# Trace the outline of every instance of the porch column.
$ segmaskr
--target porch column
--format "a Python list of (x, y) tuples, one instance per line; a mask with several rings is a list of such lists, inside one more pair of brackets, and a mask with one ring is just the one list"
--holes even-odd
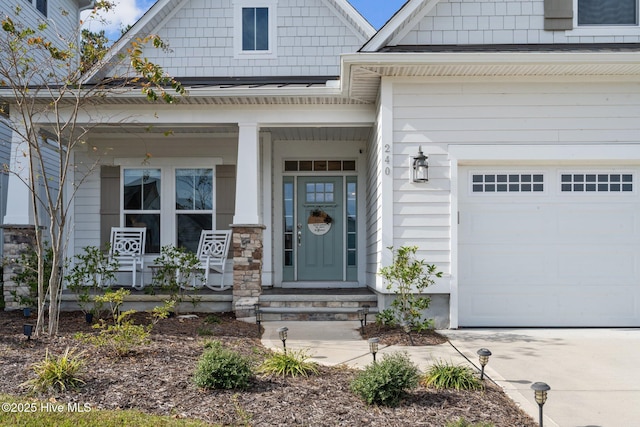
[(17, 132), (13, 131), (12, 135), (11, 152), (9, 168), (10, 172), (8, 178), (6, 212), (3, 220), (3, 224), (16, 224), (20, 225), (33, 224), (33, 214), (31, 204), (31, 192), (29, 186), (29, 158), (28, 153), (29, 149), (28, 145)]
[(239, 129), (238, 152), (236, 172), (236, 194), (234, 224), (260, 224), (259, 211), (259, 191), (260, 177), (259, 148), (259, 128), (257, 123), (238, 123)]
[(233, 231), (232, 245), (233, 255), (233, 309), (238, 319), (254, 320), (254, 304), (258, 303), (262, 287), (263, 231), (266, 227), (260, 223), (260, 181), (261, 173), (260, 160), (259, 127), (257, 123), (239, 123), (238, 152), (236, 171), (236, 192), (235, 213), (231, 227)]

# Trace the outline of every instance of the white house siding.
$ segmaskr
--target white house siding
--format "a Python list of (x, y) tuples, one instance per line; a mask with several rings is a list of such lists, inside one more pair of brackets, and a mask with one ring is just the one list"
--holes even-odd
[[(450, 270), (451, 229), (450, 192), (450, 173), (446, 146), (441, 139), (433, 134), (434, 129), (427, 110), (439, 107), (437, 102), (427, 93), (437, 88), (425, 85), (393, 83), (393, 162), (394, 166), (393, 185), (393, 246), (416, 245), (421, 249), (419, 255), (430, 263), (436, 263), (441, 271), (448, 274)], [(420, 146), (429, 159), (429, 183), (411, 183), (411, 156), (417, 155)]]
[(400, 33), (397, 39), (392, 41), (392, 45), (407, 45), (496, 44), (598, 43), (628, 43), (640, 41), (640, 27), (584, 27), (570, 31), (544, 31), (544, 0), (441, 0), (431, 12), (421, 20), (415, 28), (406, 33)]
[(369, 286), (375, 286), (379, 279), (377, 272), (381, 264), (381, 256), (383, 252), (384, 246), (382, 242), (382, 220), (381, 222), (382, 208), (381, 179), (383, 171), (382, 170), (381, 152), (382, 148), (382, 123), (380, 119), (380, 110), (378, 110), (378, 116), (376, 119), (376, 124), (372, 129), (371, 137), (367, 152), (366, 181), (366, 223), (365, 227), (366, 233), (366, 279)]
[(174, 50), (169, 53), (150, 49), (145, 54), (150, 60), (161, 64), (168, 73), (174, 76), (204, 77), (217, 76), (261, 76), (336, 76), (340, 74), (340, 54), (356, 52), (366, 39), (341, 19), (321, 0), (277, 0), (277, 57), (270, 59), (234, 59), (234, 9), (232, 0), (190, 0), (156, 33)]
[[(457, 196), (451, 183), (459, 171), (451, 169), (448, 154), (449, 146), (464, 147), (491, 146), (496, 159), (491, 164), (533, 164), (526, 156), (515, 159), (495, 147), (548, 147), (566, 145), (602, 147), (608, 144), (637, 144), (640, 133), (640, 83), (631, 80), (612, 79), (608, 81), (573, 77), (571, 81), (523, 79), (508, 79), (503, 82), (478, 79), (396, 79), (393, 84), (394, 162), (394, 245), (415, 244), (420, 245), (422, 257), (428, 261), (437, 263), (441, 270), (452, 275), (438, 283), (438, 292), (444, 292), (447, 286), (454, 286), (459, 270), (465, 269), (465, 265), (457, 265)], [(429, 157), (430, 182), (422, 185), (409, 183), (409, 156), (416, 153), (419, 145)], [(483, 162), (490, 162), (491, 154), (484, 152)], [(553, 161), (571, 162), (571, 155)], [(457, 303), (452, 300), (454, 317)], [(457, 326), (453, 317), (452, 326)], [(628, 159), (637, 163), (639, 159)]]

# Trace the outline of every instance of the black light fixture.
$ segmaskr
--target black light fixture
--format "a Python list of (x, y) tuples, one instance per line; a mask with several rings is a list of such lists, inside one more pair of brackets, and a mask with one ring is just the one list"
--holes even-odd
[(27, 340), (30, 340), (31, 336), (33, 332), (33, 325), (29, 324), (24, 324), (23, 327), (23, 333), (26, 337), (27, 335)]
[(535, 393), (535, 400), (539, 407), (539, 426), (543, 427), (543, 406), (547, 399), (547, 393), (550, 389), (550, 386), (543, 382), (534, 382), (531, 386)]
[(261, 324), (263, 315), (262, 314), (262, 310), (258, 309), (256, 309), (255, 314), (257, 327), (258, 329), (258, 335), (260, 335), (261, 331)]
[(24, 307), (23, 310), (23, 316), (27, 318), (31, 316), (31, 308), (29, 307)]
[(418, 154), (412, 158), (412, 181), (416, 183), (421, 183), (428, 182), (428, 157), (423, 154), (421, 146), (420, 145)]
[(277, 329), (279, 336), (279, 337), (283, 344), (284, 353), (286, 354), (286, 343), (288, 327), (282, 327)]
[(480, 379), (483, 380), (484, 374), (484, 370), (489, 360), (489, 358), (492, 354), (491, 351), (485, 348), (482, 348), (477, 351), (477, 353), (479, 357), (479, 362), (481, 366), (481, 374)]
[(378, 351), (379, 342), (379, 338), (375, 337), (368, 339), (369, 349), (373, 357), (373, 361), (375, 364), (376, 360), (376, 355)]
[(358, 319), (360, 321), (361, 327), (361, 334), (365, 335), (364, 334), (364, 311), (361, 309), (357, 311)]
[(367, 314), (368, 316), (370, 306), (368, 305), (363, 305), (362, 308), (364, 316), (364, 324), (366, 327), (367, 323)]

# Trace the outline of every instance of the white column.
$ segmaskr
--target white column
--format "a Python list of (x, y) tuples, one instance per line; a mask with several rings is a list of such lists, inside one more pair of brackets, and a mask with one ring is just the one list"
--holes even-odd
[(12, 132), (11, 154), (9, 167), (10, 171), (8, 179), (7, 206), (3, 224), (19, 225), (33, 224), (33, 214), (31, 206), (31, 191), (29, 187), (29, 166), (28, 145), (16, 131)]
[(234, 224), (256, 225), (260, 224), (259, 205), (260, 170), (259, 157), (259, 127), (257, 123), (239, 123), (238, 152), (236, 171), (236, 190), (235, 213), (233, 220)]

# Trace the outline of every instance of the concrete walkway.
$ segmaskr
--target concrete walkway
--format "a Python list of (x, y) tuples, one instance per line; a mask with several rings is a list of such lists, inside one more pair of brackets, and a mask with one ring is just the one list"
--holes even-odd
[[(636, 363), (640, 349), (640, 329), (472, 329), (468, 330), (446, 330), (440, 332), (449, 337), (451, 344), (422, 347), (381, 346), (378, 356), (395, 351), (406, 351), (423, 372), (436, 360), (478, 365), (477, 350), (483, 346), (493, 352), (485, 372), (517, 403), (537, 421), (538, 409), (530, 385), (537, 381), (547, 382), (551, 388), (544, 409), (545, 416), (544, 425), (565, 427), (626, 426), (640, 425), (640, 366)], [(284, 326), (288, 327), (287, 348), (307, 350), (314, 361), (327, 365), (345, 365), (362, 368), (372, 362), (367, 341), (361, 339), (357, 330), (358, 322), (292, 322), (264, 322), (263, 344), (268, 348), (283, 349), (276, 329)]]

